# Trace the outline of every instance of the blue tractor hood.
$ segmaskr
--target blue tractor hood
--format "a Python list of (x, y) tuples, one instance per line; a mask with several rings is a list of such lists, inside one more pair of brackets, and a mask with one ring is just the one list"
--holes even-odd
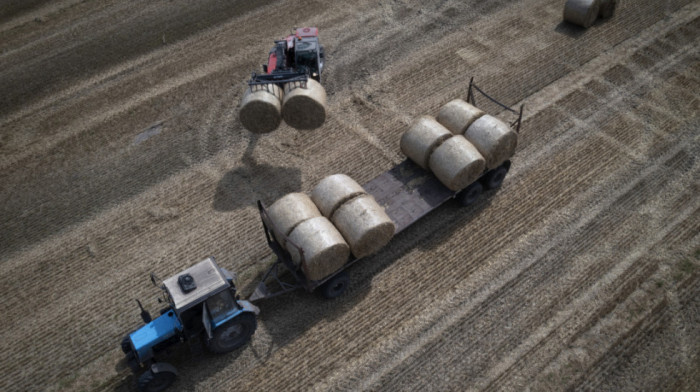
[(153, 356), (153, 347), (158, 344), (174, 336), (180, 331), (182, 331), (182, 325), (180, 321), (176, 316), (174, 311), (170, 309), (162, 315), (133, 332), (129, 335), (131, 342), (140, 362), (144, 362)]

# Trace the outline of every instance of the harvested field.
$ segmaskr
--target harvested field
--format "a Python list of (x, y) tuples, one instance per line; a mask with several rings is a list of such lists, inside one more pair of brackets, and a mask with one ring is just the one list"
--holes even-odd
[[(180, 371), (172, 390), (324, 391), (329, 390), (485, 390), (688, 391), (700, 389), (700, 37), (700, 3), (690, 0), (643, 0), (618, 3), (616, 15), (585, 30), (562, 23), (563, 0), (371, 1), (202, 1), (34, 0), (6, 2), (0, 9), (0, 249), (1, 299), (0, 339), (7, 354), (0, 359), (1, 391), (133, 391), (136, 378), (118, 367), (121, 337), (141, 323), (135, 297), (155, 314), (160, 306), (147, 274), (169, 276), (209, 256), (237, 274), (239, 289), (249, 294), (270, 254), (254, 202), (270, 203), (290, 192), (307, 192), (328, 174), (344, 173), (362, 184), (404, 160), (398, 141), (416, 116), (437, 114), (440, 107), (456, 98), (466, 99), (470, 75), (487, 92), (509, 106), (526, 106), (513, 165), (501, 189), (464, 208), (451, 201), (399, 234), (378, 253), (350, 267), (351, 288), (332, 302), (301, 291), (259, 303), (258, 329), (250, 344), (230, 354), (212, 355), (193, 344), (174, 351), (170, 360)], [(327, 57), (322, 81), (327, 93), (326, 122), (318, 129), (299, 131), (283, 123), (269, 134), (250, 134), (236, 117), (250, 71), (259, 68), (272, 44), (296, 26), (318, 26)], [(510, 120), (510, 115), (477, 95), (477, 103), (485, 112)]]

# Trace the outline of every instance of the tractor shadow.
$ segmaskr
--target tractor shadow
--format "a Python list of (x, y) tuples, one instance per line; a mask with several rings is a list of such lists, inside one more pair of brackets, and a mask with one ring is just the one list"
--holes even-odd
[[(392, 264), (417, 248), (428, 251), (440, 247), (458, 228), (469, 225), (489, 207), (492, 197), (497, 190), (485, 192), (478, 201), (471, 206), (463, 207), (456, 200), (452, 200), (425, 216), (418, 222), (395, 236), (389, 244), (380, 252), (364, 259), (346, 269), (350, 279), (350, 285), (344, 294), (334, 299), (326, 299), (316, 292), (310, 293), (300, 290), (256, 302), (261, 311), (258, 317), (258, 334), (264, 330), (265, 337), (257, 341), (254, 334), (252, 342), (240, 349), (225, 355), (210, 354), (199, 342), (174, 347), (171, 357), (164, 359), (178, 368), (179, 376), (171, 390), (193, 390), (213, 377), (221, 377), (248, 349), (257, 363), (265, 363), (277, 350), (292, 345), (303, 345), (304, 341), (299, 338), (319, 323), (331, 323), (361, 303), (373, 288), (372, 279)], [(122, 392), (136, 390), (136, 376), (130, 376), (113, 390)], [(239, 291), (250, 292), (262, 277), (263, 272)], [(239, 366), (254, 368), (255, 364), (250, 362), (250, 356), (245, 355), (247, 361)], [(432, 231), (425, 228), (437, 228)]]
[(226, 173), (220, 181), (214, 194), (213, 208), (218, 211), (231, 211), (248, 207), (256, 200), (275, 200), (285, 194), (298, 191), (302, 187), (301, 172), (298, 168), (280, 167), (259, 163), (254, 155), (254, 149), (260, 136), (251, 133), (250, 140), (242, 159), (242, 165)]

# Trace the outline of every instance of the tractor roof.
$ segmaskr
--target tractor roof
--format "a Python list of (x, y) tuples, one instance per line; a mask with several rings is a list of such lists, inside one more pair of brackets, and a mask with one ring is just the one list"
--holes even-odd
[[(212, 256), (206, 259), (174, 276), (164, 280), (163, 283), (173, 301), (174, 308), (179, 312), (183, 311), (230, 286), (223, 272), (216, 263)], [(180, 282), (178, 281), (180, 277), (188, 274), (193, 278), (196, 288), (185, 292)]]

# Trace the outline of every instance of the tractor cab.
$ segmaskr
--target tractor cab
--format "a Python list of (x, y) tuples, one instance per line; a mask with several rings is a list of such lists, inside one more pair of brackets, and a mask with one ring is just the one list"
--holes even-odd
[[(217, 266), (214, 259), (210, 257), (176, 275), (164, 280), (162, 286), (171, 307), (181, 322), (185, 333), (189, 336), (197, 335), (206, 329), (207, 325), (215, 320), (220, 321), (238, 312), (240, 308), (235, 299), (236, 291), (232, 276), (225, 270)], [(210, 323), (204, 323), (207, 319)]]
[[(164, 382), (171, 383), (175, 379), (174, 366), (161, 362), (156, 362), (156, 357), (171, 345), (201, 337), (209, 350), (218, 353), (229, 352), (245, 344), (257, 328), (255, 317), (260, 311), (249, 302), (237, 298), (233, 275), (217, 265), (212, 256), (177, 274), (164, 280), (160, 287), (169, 306), (161, 311), (159, 317), (152, 319), (149, 313), (142, 309), (141, 315), (145, 324), (126, 336), (122, 342), (122, 348), (132, 369), (136, 372), (147, 369), (139, 379), (139, 389), (145, 391), (160, 390), (151, 388)], [(152, 282), (157, 283), (152, 273)]]

